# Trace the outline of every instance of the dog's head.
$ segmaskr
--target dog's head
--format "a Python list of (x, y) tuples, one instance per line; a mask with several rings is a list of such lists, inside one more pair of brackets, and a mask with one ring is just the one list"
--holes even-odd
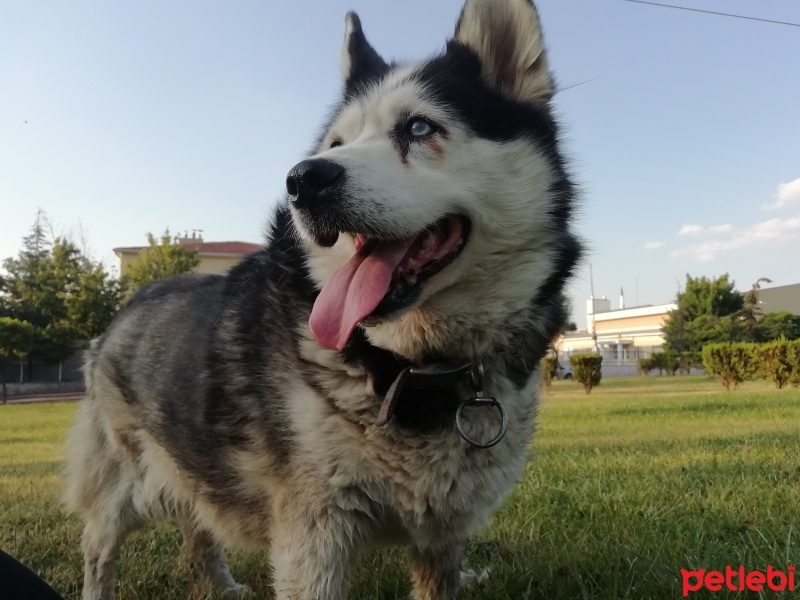
[(320, 344), (339, 351), (357, 325), (364, 326), (372, 343), (412, 358), (428, 355), (473, 356), (498, 343), (520, 319), (529, 319), (532, 305), (555, 277), (565, 278), (577, 257), (577, 243), (568, 261), (563, 258), (573, 191), (558, 150), (555, 124), (550, 107), (553, 87), (536, 8), (527, 0), (467, 0), (445, 53), (413, 65), (387, 64), (366, 40), (357, 14), (348, 13), (342, 59), (344, 95), (313, 156), (292, 168), (286, 179), (293, 219), (307, 247), (311, 274), (320, 289), (309, 324)]

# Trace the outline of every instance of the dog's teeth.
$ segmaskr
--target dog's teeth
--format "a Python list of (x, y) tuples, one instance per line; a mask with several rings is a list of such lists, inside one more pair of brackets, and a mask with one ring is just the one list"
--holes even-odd
[(431, 231), (426, 236), (423, 241), (422, 246), (422, 250), (431, 250), (437, 246), (441, 243), (437, 236), (435, 232)]

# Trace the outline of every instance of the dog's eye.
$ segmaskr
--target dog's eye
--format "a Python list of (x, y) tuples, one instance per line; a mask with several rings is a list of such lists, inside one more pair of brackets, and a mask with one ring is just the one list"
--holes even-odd
[(407, 125), (407, 130), (410, 135), (414, 137), (424, 137), (430, 135), (434, 132), (433, 126), (427, 121), (421, 118), (412, 118)]
[(342, 140), (338, 139), (335, 139), (331, 142), (330, 147), (331, 149), (334, 148), (338, 147), (342, 145)]

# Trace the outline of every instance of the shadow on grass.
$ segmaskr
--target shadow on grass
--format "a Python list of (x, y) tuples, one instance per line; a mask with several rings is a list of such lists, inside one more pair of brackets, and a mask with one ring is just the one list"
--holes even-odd
[(28, 443), (39, 441), (39, 438), (33, 435), (23, 437), (0, 437), (0, 446), (8, 446), (16, 444), (30, 444)]
[(38, 476), (59, 475), (63, 462), (61, 461), (33, 461), (22, 463), (10, 463), (0, 465), (0, 477), (31, 477)]
[(539, 441), (534, 447), (535, 464), (546, 464), (551, 460), (555, 469), (562, 468), (564, 451), (568, 451), (572, 462), (607, 460), (637, 456), (642, 470), (663, 468), (665, 459), (678, 463), (694, 455), (705, 456), (709, 453), (722, 453), (719, 458), (727, 459), (752, 452), (754, 457), (766, 449), (794, 452), (800, 438), (795, 431), (751, 431), (716, 437), (703, 437), (703, 433), (689, 430), (680, 437), (665, 436), (661, 438), (649, 437), (650, 432), (637, 432), (639, 439), (632, 440), (630, 433), (624, 431), (617, 436), (609, 435), (603, 438), (588, 438), (579, 432), (569, 435), (562, 435), (556, 440)]
[(748, 412), (754, 409), (760, 409), (771, 407), (772, 403), (767, 404), (754, 401), (730, 402), (713, 401), (696, 404), (689, 404), (677, 403), (673, 406), (654, 406), (628, 407), (609, 410), (607, 414), (613, 416), (630, 415), (645, 416), (677, 414), (695, 414), (699, 413), (710, 414)]
[[(680, 569), (719, 569), (732, 559), (740, 560), (751, 569), (762, 568), (768, 563), (780, 568), (786, 564), (783, 549), (773, 549), (755, 528), (737, 528), (728, 532), (727, 540), (685, 540), (693, 548), (688, 553), (682, 544), (674, 546), (674, 534), (664, 533), (664, 544), (650, 543), (636, 547), (621, 541), (596, 537), (591, 545), (574, 540), (557, 545), (546, 535), (533, 541), (509, 541), (496, 537), (481, 538), (470, 544), (467, 555), (470, 568), (491, 567), (488, 581), (460, 593), (460, 600), (533, 600), (539, 598), (554, 600), (592, 599), (597, 600), (670, 600), (681, 596)], [(201, 594), (195, 585), (180, 549), (180, 537), (175, 529), (163, 527), (134, 536), (125, 546), (117, 582), (120, 599), (165, 600), (218, 598)], [(391, 600), (408, 598), (411, 587), (405, 550), (393, 548), (366, 554), (355, 574), (350, 600)], [(23, 543), (18, 558), (58, 588), (67, 600), (79, 600), (82, 569), (77, 532), (70, 529), (76, 536), (53, 547)], [(250, 586), (256, 593), (255, 598), (272, 599), (270, 566), (267, 551), (233, 551), (230, 562), (232, 571), (237, 580)], [(734, 558), (725, 550), (731, 543), (741, 548)], [(701, 592), (693, 595), (694, 599), (715, 598), (713, 594)], [(787, 596), (772, 594), (776, 600)]]
[[(487, 581), (462, 591), (458, 598), (465, 600), (533, 600), (539, 598), (562, 599), (598, 598), (609, 599), (675, 598), (680, 595), (678, 578), (679, 568), (674, 570), (654, 560), (637, 559), (628, 549), (610, 547), (610, 553), (582, 559), (580, 549), (571, 557), (552, 553), (545, 547), (532, 543), (510, 543), (495, 539), (484, 539), (471, 543), (467, 554), (469, 567), (475, 569), (489, 567), (491, 571)], [(401, 550), (380, 551), (361, 568), (351, 598), (361, 600), (377, 598), (384, 600), (407, 598), (410, 587), (407, 563)], [(642, 594), (642, 584), (646, 581), (646, 594)]]

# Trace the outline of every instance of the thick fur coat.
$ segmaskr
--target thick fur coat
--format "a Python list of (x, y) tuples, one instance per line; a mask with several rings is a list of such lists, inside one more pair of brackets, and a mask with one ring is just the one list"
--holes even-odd
[[(225, 565), (223, 547), (242, 544), (269, 549), (278, 600), (344, 600), (349, 574), (360, 554), (377, 543), (407, 545), (416, 600), (455, 599), (465, 544), (482, 527), (522, 474), (534, 430), (539, 361), (566, 317), (562, 291), (580, 255), (580, 245), (570, 230), (574, 190), (560, 152), (557, 125), (550, 110), (553, 87), (536, 10), (528, 0), (468, 0), (444, 53), (414, 65), (386, 63), (366, 40), (357, 15), (348, 14), (342, 62), (344, 95), (308, 159), (289, 172), (286, 198), (276, 212), (264, 250), (247, 258), (226, 276), (181, 276), (149, 284), (140, 290), (86, 354), (87, 393), (69, 438), (66, 503), (86, 521), (84, 600), (112, 600), (119, 547), (128, 533), (154, 519), (173, 518), (182, 523), (189, 560), (199, 579), (233, 594), (244, 593)], [(475, 394), (466, 381), (430, 388), (403, 388), (391, 422), (381, 427), (375, 421), (389, 386), (406, 367), (466, 362), (484, 366), (484, 394), (499, 399), (509, 419), (506, 435), (491, 449), (474, 448), (459, 435), (454, 418), (458, 404)], [(464, 426), (473, 438), (486, 440), (497, 434), (499, 414), (490, 408), (464, 410)], [(378, 272), (391, 278), (369, 289), (353, 285)]]

